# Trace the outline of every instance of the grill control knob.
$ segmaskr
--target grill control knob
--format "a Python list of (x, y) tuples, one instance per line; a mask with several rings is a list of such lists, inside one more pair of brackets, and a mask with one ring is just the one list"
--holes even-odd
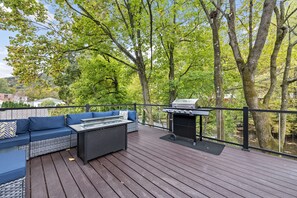
[(190, 114), (192, 115), (193, 112), (190, 110), (189, 113)]

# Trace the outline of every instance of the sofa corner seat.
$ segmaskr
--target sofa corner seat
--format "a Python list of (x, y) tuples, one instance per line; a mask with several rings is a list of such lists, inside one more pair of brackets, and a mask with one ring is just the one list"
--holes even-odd
[(25, 197), (25, 187), (26, 165), (26, 152), (23, 150), (15, 150), (7, 152), (1, 153), (0, 154), (0, 197)]
[(64, 116), (55, 116), (51, 117), (29, 117), (30, 125), (29, 125), (31, 141), (30, 142), (30, 157), (33, 157), (53, 152), (65, 149), (70, 148), (70, 141), (71, 129), (65, 126), (65, 120)]
[(30, 141), (29, 126), (29, 120), (27, 119), (14, 119), (10, 120), (0, 120), (0, 122), (11, 122), (16, 121), (17, 127), (16, 136), (12, 138), (2, 139), (0, 139), (0, 150), (3, 149), (8, 149), (16, 147), (19, 150), (25, 150), (26, 152), (26, 159), (28, 160), (30, 156), (29, 155), (29, 145)]

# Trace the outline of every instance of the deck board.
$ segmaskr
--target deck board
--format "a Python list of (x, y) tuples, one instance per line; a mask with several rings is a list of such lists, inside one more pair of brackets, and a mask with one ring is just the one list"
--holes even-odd
[[(77, 157), (75, 148), (34, 158), (27, 162), (26, 193), (26, 197), (130, 197), (253, 197), (297, 197), (297, 161), (273, 156), (256, 151), (246, 152), (238, 148), (226, 146), (223, 152), (218, 156), (199, 151), (159, 139), (168, 132), (150, 127), (139, 126), (139, 132), (128, 134), (128, 151), (120, 151), (91, 161), (86, 165)], [(68, 160), (74, 157), (74, 161)]]
[(50, 155), (46, 155), (41, 157), (42, 162), (43, 166), (44, 175), (46, 175), (45, 179), (46, 183), (46, 185), (49, 197), (57, 197), (61, 198), (65, 197), (65, 194), (62, 187), (60, 180), (56, 171)]

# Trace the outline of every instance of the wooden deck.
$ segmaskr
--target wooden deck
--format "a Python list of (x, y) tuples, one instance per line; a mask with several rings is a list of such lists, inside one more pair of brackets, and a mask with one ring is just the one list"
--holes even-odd
[[(218, 156), (198, 151), (159, 139), (159, 137), (165, 135), (166, 131), (140, 126), (138, 133), (128, 134), (128, 150), (119, 152), (96, 159), (85, 165), (77, 158), (75, 149), (55, 153), (34, 158), (28, 162), (26, 186), (26, 197), (40, 198), (45, 197), (72, 197), (106, 197), (110, 198), (119, 197), (213, 197), (253, 197), (297, 197), (297, 161), (270, 156), (256, 151), (246, 152), (239, 149), (226, 146), (222, 154)], [(76, 158), (72, 161), (68, 159)]]

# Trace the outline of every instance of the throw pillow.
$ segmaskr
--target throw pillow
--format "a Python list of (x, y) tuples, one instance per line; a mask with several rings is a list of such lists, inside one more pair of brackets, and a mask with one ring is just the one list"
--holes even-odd
[(0, 122), (0, 139), (2, 139), (11, 138), (16, 136), (16, 121), (12, 121), (14, 122)]
[(122, 118), (126, 120), (128, 119), (128, 111), (119, 111), (119, 115), (124, 117)]

